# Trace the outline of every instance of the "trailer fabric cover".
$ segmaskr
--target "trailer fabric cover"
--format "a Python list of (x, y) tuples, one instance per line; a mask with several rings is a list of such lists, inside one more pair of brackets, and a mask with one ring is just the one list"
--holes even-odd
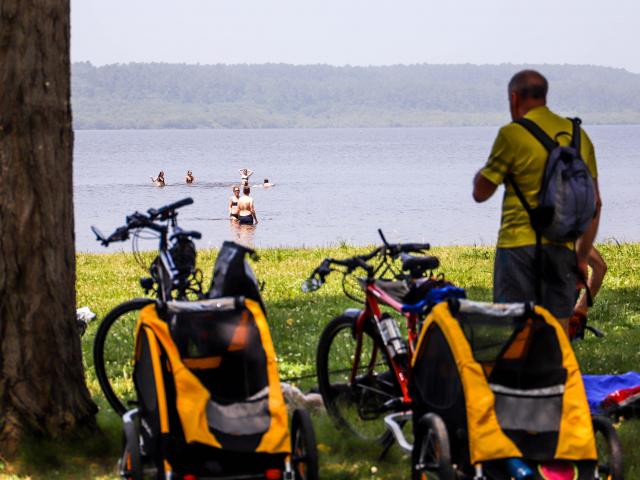
[[(470, 459), (472, 463), (525, 456), (522, 450), (528, 450), (528, 446), (522, 443), (510, 433), (504, 431), (497, 414), (496, 395), (503, 395), (512, 400), (511, 391), (498, 385), (489, 385), (489, 378), (498, 358), (478, 360), (459, 320), (452, 315), (447, 302), (442, 302), (435, 307), (424, 322), (412, 362), (413, 366), (421, 359), (423, 349), (428, 349), (428, 345), (423, 344), (427, 332), (432, 324), (436, 324), (444, 335), (454, 356), (464, 391)], [(560, 351), (558, 369), (567, 372), (560, 377), (565, 385), (556, 386), (548, 394), (561, 399), (562, 404), (554, 435), (557, 440), (555, 451), (551, 450), (554, 459), (573, 460), (593, 460), (597, 458), (592, 424), (581, 375), (572, 348), (562, 328), (552, 315), (543, 308), (535, 307), (535, 312), (544, 322), (547, 335), (551, 328)], [(499, 357), (517, 354), (527, 333), (526, 327), (514, 332), (500, 350)], [(504, 305), (491, 321), (500, 323), (504, 316), (504, 328), (513, 328), (504, 314)], [(477, 314), (491, 316), (491, 306), (480, 310), (477, 303), (468, 302)]]
[[(137, 329), (152, 333), (166, 355), (169, 369), (174, 380), (176, 393), (176, 406), (186, 443), (198, 443), (221, 449), (290, 454), (290, 449), (287, 410), (281, 390), (277, 369), (275, 352), (264, 313), (256, 301), (245, 299), (242, 311), (230, 320), (236, 321), (235, 330), (223, 353), (218, 350), (217, 355), (198, 358), (186, 358), (181, 353), (167, 321), (160, 318), (154, 304), (145, 307), (141, 312)], [(250, 356), (255, 365), (264, 366), (263, 371), (248, 372), (263, 382), (265, 387), (242, 402), (223, 402), (212, 400), (213, 395), (224, 397), (224, 389), (233, 386), (232, 382), (206, 387), (198, 376), (209, 370), (218, 369), (226, 361), (232, 361), (238, 353)], [(243, 352), (238, 352), (247, 345), (241, 344), (248, 328), (257, 329), (259, 345), (253, 344)], [(213, 314), (208, 320), (212, 329), (211, 337), (215, 337), (216, 319)], [(165, 407), (161, 415), (161, 424), (165, 426), (169, 424)], [(164, 403), (164, 391), (158, 390), (159, 403)], [(191, 341), (187, 348), (197, 349)], [(240, 422), (234, 422), (234, 415)]]

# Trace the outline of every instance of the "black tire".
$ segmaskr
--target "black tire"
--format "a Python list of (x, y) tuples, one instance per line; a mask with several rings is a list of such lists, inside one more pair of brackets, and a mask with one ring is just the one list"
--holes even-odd
[(608, 480), (623, 480), (623, 465), (622, 448), (617, 433), (610, 421), (605, 417), (597, 415), (592, 417), (598, 457), (598, 469), (600, 473), (600, 478)]
[[(93, 352), (94, 366), (99, 384), (108, 402), (118, 415), (122, 416), (127, 410), (126, 403), (136, 397), (131, 374), (133, 366), (135, 324), (137, 320), (138, 312), (144, 307), (156, 301), (149, 298), (138, 298), (123, 303), (117, 306), (106, 315), (100, 324), (95, 335)], [(116, 380), (119, 384), (118, 389), (122, 392), (119, 397), (115, 392), (113, 384)], [(108, 340), (110, 333), (114, 338), (105, 349), (105, 344)]]
[(451, 461), (450, 444), (446, 427), (441, 417), (433, 413), (427, 413), (420, 418), (416, 432), (414, 446), (412, 454), (412, 480), (419, 480), (436, 479), (441, 480), (455, 480), (456, 476)]
[(309, 413), (303, 409), (296, 409), (293, 414), (291, 431), (292, 453), (292, 466), (296, 480), (318, 480), (319, 475), (318, 470), (318, 454), (314, 428)]
[[(388, 434), (382, 418), (386, 412), (381, 410), (384, 403), (400, 395), (395, 376), (392, 372), (379, 336), (372, 333), (373, 327), (364, 329), (363, 346), (359, 370), (363, 375), (358, 375), (356, 385), (350, 386), (348, 381), (356, 348), (356, 342), (353, 332), (356, 319), (346, 316), (340, 316), (333, 319), (324, 329), (319, 340), (316, 362), (319, 390), (328, 413), (337, 427), (348, 430), (363, 440), (382, 442)], [(368, 365), (373, 365), (373, 372), (369, 373)]]

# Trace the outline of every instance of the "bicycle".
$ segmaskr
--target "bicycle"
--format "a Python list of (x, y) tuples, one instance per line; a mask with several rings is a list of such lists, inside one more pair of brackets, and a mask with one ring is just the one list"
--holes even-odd
[(149, 297), (137, 298), (127, 301), (113, 308), (104, 318), (97, 329), (94, 341), (93, 357), (96, 374), (99, 384), (110, 406), (121, 416), (129, 409), (125, 406), (133, 399), (135, 393), (132, 377), (133, 364), (125, 359), (132, 358), (135, 330), (140, 310), (150, 304), (156, 302), (164, 303), (170, 300), (186, 300), (191, 297), (204, 298), (202, 287), (202, 272), (196, 268), (196, 251), (193, 240), (202, 238), (198, 231), (186, 231), (180, 228), (177, 223), (178, 209), (193, 203), (193, 199), (186, 198), (157, 209), (149, 209), (146, 214), (137, 212), (127, 216), (125, 224), (106, 237), (95, 226), (91, 227), (98, 241), (105, 247), (112, 243), (125, 241), (132, 237), (134, 255), (139, 264), (143, 265), (143, 261), (138, 252), (138, 238), (151, 238), (142, 236), (142, 231), (153, 232), (159, 240), (159, 252), (148, 268), (150, 276), (141, 278), (140, 284), (146, 295), (151, 295), (156, 298)]
[[(421, 321), (439, 296), (463, 296), (465, 291), (446, 282), (443, 276), (434, 277), (433, 272), (440, 264), (435, 256), (415, 256), (411, 253), (423, 253), (431, 248), (428, 243), (389, 244), (379, 229), (383, 245), (366, 254), (341, 260), (326, 258), (303, 284), (303, 291), (315, 291), (324, 284), (327, 276), (336, 270), (343, 274), (342, 287), (346, 297), (364, 304), (364, 309), (348, 309), (328, 323), (321, 335), (317, 351), (317, 368), (318, 386), (328, 413), (338, 427), (345, 428), (362, 439), (381, 441), (387, 445), (388, 433), (384, 422), (372, 422), (391, 412), (407, 411), (412, 407), (409, 389), (409, 361), (414, 353)], [(380, 309), (382, 303), (406, 318), (406, 340), (402, 335), (396, 319)], [(366, 272), (366, 276), (357, 278), (359, 289), (364, 292), (364, 300), (351, 289), (349, 278), (358, 270)]]

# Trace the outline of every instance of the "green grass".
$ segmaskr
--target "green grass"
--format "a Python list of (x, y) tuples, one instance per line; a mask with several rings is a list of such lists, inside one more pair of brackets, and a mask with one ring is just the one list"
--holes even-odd
[[(339, 258), (367, 250), (341, 245), (333, 248), (303, 249), (271, 249), (259, 251), (260, 261), (253, 264), (257, 277), (266, 284), (263, 292), (282, 379), (314, 375), (316, 342), (325, 324), (345, 308), (355, 305), (342, 294), (338, 275), (331, 279), (323, 288), (312, 294), (303, 294), (300, 290), (301, 281), (327, 256)], [(602, 290), (590, 315), (590, 322), (605, 332), (606, 338), (600, 339), (590, 336), (575, 347), (584, 373), (617, 373), (640, 368), (640, 244), (603, 244), (600, 250), (609, 264), (609, 271)], [(10, 465), (0, 466), (0, 478), (116, 478), (115, 466), (120, 446), (120, 422), (101, 395), (93, 370), (92, 341), (98, 322), (94, 321), (83, 338), (83, 346), (88, 386), (100, 408), (98, 419), (103, 431), (103, 435), (62, 445), (33, 439), (28, 442), (18, 461)], [(337, 432), (325, 416), (317, 415), (315, 419), (321, 454), (321, 473), (323, 478), (363, 478), (390, 479), (407, 478), (409, 470), (409, 459), (394, 446), (387, 458), (379, 462), (380, 447), (361, 444)], [(77, 259), (78, 279), (78, 306), (89, 306), (101, 318), (117, 304), (134, 297), (143, 296), (137, 281), (146, 271), (135, 263), (132, 255), (119, 253), (110, 255), (80, 254)], [(432, 250), (440, 258), (443, 272), (456, 283), (466, 288), (470, 299), (489, 300), (491, 296), (493, 249), (486, 247), (441, 247)], [(640, 478), (640, 455), (636, 446), (640, 433), (640, 421), (623, 421), (618, 427), (625, 453), (626, 478)], [(216, 251), (199, 252), (198, 262), (205, 274), (205, 286), (208, 282)], [(303, 388), (310, 387), (315, 380), (308, 379), (297, 382)], [(149, 263), (153, 255), (145, 254), (145, 262)]]

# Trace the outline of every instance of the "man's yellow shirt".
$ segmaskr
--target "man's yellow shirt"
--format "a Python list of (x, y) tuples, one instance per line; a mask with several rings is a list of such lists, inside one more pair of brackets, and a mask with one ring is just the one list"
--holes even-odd
[[(497, 246), (501, 248), (508, 248), (535, 245), (536, 241), (535, 233), (531, 226), (528, 214), (517, 197), (511, 184), (504, 181), (506, 176), (511, 174), (529, 204), (534, 209), (538, 204), (538, 194), (541, 186), (547, 159), (549, 153), (537, 139), (523, 127), (512, 122), (500, 128), (487, 162), (481, 173), (486, 179), (496, 185), (505, 184), (505, 192), (503, 197), (501, 223)], [(557, 115), (549, 110), (545, 105), (531, 110), (524, 117), (533, 121), (562, 146), (567, 146), (571, 143), (573, 126), (571, 120)], [(583, 129), (581, 135), (581, 156), (595, 180), (597, 177), (597, 167), (593, 144)], [(544, 244), (548, 242), (543, 238)], [(566, 245), (571, 247), (572, 243)]]

